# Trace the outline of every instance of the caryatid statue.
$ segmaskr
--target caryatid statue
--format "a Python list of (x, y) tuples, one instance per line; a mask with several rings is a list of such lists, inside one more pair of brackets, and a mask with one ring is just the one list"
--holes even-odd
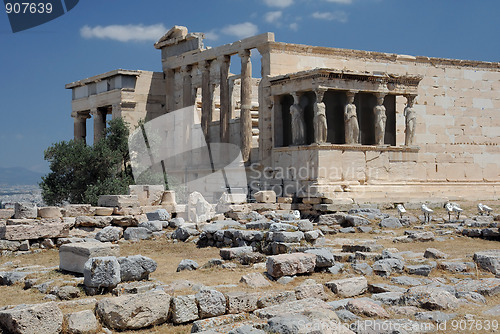
[(318, 144), (326, 143), (327, 139), (327, 126), (326, 111), (326, 107), (324, 103), (323, 104), (323, 99), (325, 91), (324, 89), (318, 89), (315, 91), (316, 95), (316, 101), (314, 105), (314, 116), (313, 120), (314, 124), (314, 142)]
[(384, 145), (384, 141), (387, 115), (386, 117), (386, 109), (384, 105), (383, 106), (385, 95), (383, 94), (377, 94), (377, 106), (374, 107), (375, 123), (375, 145)]
[(345, 144), (359, 144), (359, 126), (357, 116), (356, 107), (354, 103), (355, 92), (349, 91), (347, 93), (347, 103), (344, 110), (345, 135)]
[(413, 145), (416, 125), (416, 113), (413, 107), (414, 103), (415, 95), (407, 95), (407, 105), (404, 110), (405, 122), (405, 146), (409, 146)]
[(294, 104), (290, 107), (291, 121), (292, 145), (304, 145), (306, 142), (306, 132), (305, 127), (304, 112), (303, 108), (299, 105), (299, 98), (297, 94), (293, 92)]

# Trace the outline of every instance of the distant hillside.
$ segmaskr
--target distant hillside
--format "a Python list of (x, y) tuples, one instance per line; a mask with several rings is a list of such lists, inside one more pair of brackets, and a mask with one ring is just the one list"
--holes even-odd
[(45, 174), (34, 172), (22, 167), (4, 168), (0, 167), (0, 185), (4, 184), (5, 185), (36, 185), (41, 181), (41, 177), (45, 175)]

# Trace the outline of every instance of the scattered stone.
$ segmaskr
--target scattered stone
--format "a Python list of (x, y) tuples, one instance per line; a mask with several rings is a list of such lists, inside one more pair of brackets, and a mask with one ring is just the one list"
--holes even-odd
[(236, 258), (246, 253), (250, 253), (253, 252), (253, 248), (250, 246), (243, 246), (241, 247), (227, 248), (223, 248), (219, 250), (220, 257), (224, 260), (231, 260)]
[(383, 277), (387, 277), (391, 275), (392, 273), (396, 272), (400, 272), (403, 270), (404, 266), (404, 261), (401, 260), (396, 258), (387, 258), (376, 261), (373, 265), (372, 268), (375, 273), (376, 274)]
[(103, 228), (111, 225), (113, 218), (109, 216), (103, 217), (102, 217), (79, 216), (75, 218), (75, 226), (80, 227), (92, 227)]
[(405, 269), (409, 274), (416, 275), (425, 276), (429, 276), (429, 275), (433, 268), (431, 265), (407, 265)]
[(107, 226), (100, 231), (96, 233), (95, 239), (100, 241), (103, 242), (111, 242), (120, 240), (120, 239), (123, 235), (123, 228), (119, 227), (111, 226)]
[(240, 282), (244, 283), (253, 288), (259, 288), (264, 287), (271, 286), (271, 283), (260, 273), (250, 273), (241, 277)]
[(275, 305), (277, 305), (297, 300), (295, 291), (279, 291), (273, 292), (275, 291), (267, 293), (266, 294), (266, 295), (258, 299), (257, 304), (258, 308), (263, 308)]
[(139, 222), (138, 227), (142, 227), (146, 228), (152, 232), (158, 232), (162, 231), (163, 227), (163, 222), (158, 220), (154, 221)]
[(170, 220), (171, 216), (167, 210), (165, 209), (158, 209), (154, 211), (146, 213), (147, 219), (150, 221), (166, 221)]
[(213, 218), (215, 214), (215, 212), (211, 204), (204, 199), (203, 195), (198, 192), (194, 192), (189, 195), (187, 207), (188, 218), (190, 222), (197, 223), (205, 222)]
[(259, 297), (259, 293), (235, 292), (226, 293), (227, 307), (227, 312), (234, 314), (246, 312), (251, 312), (257, 309), (257, 304)]
[(391, 282), (395, 284), (410, 286), (417, 286), (422, 284), (422, 281), (416, 278), (409, 277), (407, 276), (397, 276), (399, 277), (395, 277), (391, 278)]
[(348, 302), (346, 306), (347, 310), (355, 314), (370, 317), (385, 318), (389, 318), (389, 315), (385, 309), (381, 306), (369, 300), (370, 299), (361, 298), (359, 299), (354, 299)]
[(63, 244), (59, 249), (60, 264), (58, 269), (66, 271), (79, 273), (83, 274), (85, 264), (91, 257), (114, 256), (119, 256), (119, 247), (110, 243), (86, 242), (80, 243)]
[(455, 289), (459, 292), (477, 292), (484, 296), (494, 296), (500, 294), (500, 278), (485, 278), (478, 280), (463, 280), (455, 285)]
[(14, 219), (33, 219), (37, 218), (38, 214), (37, 205), (32, 203), (15, 203), (14, 206)]
[(476, 292), (470, 292), (472, 291), (466, 292), (462, 292), (458, 291), (457, 293), (456, 291), (456, 297), (462, 299), (464, 299), (470, 302), (480, 304), (486, 304), (486, 299), (480, 294)]
[[(230, 331), (226, 328), (221, 327), (225, 325), (230, 325), (232, 331), (237, 324), (243, 323), (243, 321), (248, 320), (249, 316), (246, 314), (227, 314), (222, 316), (205, 319), (198, 320), (194, 322), (190, 333), (216, 334), (229, 332)], [(222, 331), (215, 331), (216, 328)]]
[(115, 256), (108, 256), (106, 257), (95, 257), (91, 258), (85, 263), (83, 272), (84, 276), (84, 285), (87, 287), (100, 289), (101, 288), (114, 288), (121, 281), (120, 276), (120, 265)]
[(416, 286), (408, 289), (401, 298), (401, 302), (405, 305), (410, 306), (415, 306), (429, 310), (444, 310), (453, 309), (458, 307), (458, 299), (454, 295), (442, 288), (430, 286)]
[(62, 218), (62, 216), (61, 209), (58, 207), (42, 207), (38, 208), (38, 217), (43, 218)]
[(500, 249), (496, 249), (494, 250), (490, 250), (478, 252), (474, 253), (473, 259), (478, 265), (479, 267), (496, 275), (500, 273)]
[(124, 232), (124, 239), (127, 240), (135, 241), (151, 239), (153, 237), (152, 232), (152, 231), (144, 227), (128, 227)]
[(134, 281), (145, 280), (149, 279), (149, 274), (155, 271), (157, 267), (157, 262), (147, 257), (140, 255), (132, 255), (134, 256), (123, 257), (117, 258), (120, 265), (120, 273), (121, 281)]
[(226, 310), (226, 299), (224, 295), (220, 292), (215, 290), (202, 290), (195, 295), (198, 306), (199, 311), (199, 315), (201, 319), (210, 317), (214, 317), (225, 314)]
[(381, 293), (374, 293), (371, 298), (376, 301), (378, 301), (386, 305), (399, 305), (403, 292), (385, 292)]
[(308, 254), (312, 254), (316, 255), (316, 267), (319, 268), (324, 268), (331, 267), (335, 265), (335, 260), (333, 255), (330, 250), (329, 250), (325, 248), (320, 248), (318, 249), (309, 249), (304, 252)]
[[(0, 250), (15, 251), (19, 250), (22, 242), (18, 241), (0, 240)], [(29, 242), (28, 245), (28, 249), (24, 249), (24, 250), (28, 250), (29, 248)], [(22, 241), (25, 242), (27, 241)]]
[(468, 272), (474, 270), (475, 266), (476, 265), (472, 262), (439, 262), (437, 266), (439, 269), (451, 272), (456, 273)]
[(290, 276), (298, 274), (309, 273), (313, 273), (316, 263), (316, 254), (296, 253), (292, 254), (286, 254), (271, 256), (267, 258), (266, 267), (268, 272), (272, 277), (277, 278), (284, 276)]
[(429, 248), (424, 252), (424, 256), (425, 258), (438, 259), (445, 259), (449, 256), (447, 254), (434, 248)]
[(197, 262), (193, 260), (189, 259), (183, 259), (179, 264), (176, 271), (179, 272), (184, 270), (188, 270), (190, 271), (198, 269), (199, 266)]
[(315, 298), (327, 301), (328, 297), (322, 284), (318, 284), (314, 283), (312, 284), (302, 284), (299, 286), (295, 288), (296, 299), (298, 300), (302, 299), (311, 298)]
[(254, 194), (254, 197), (257, 203), (276, 203), (276, 194), (274, 191), (270, 190), (266, 190), (264, 191), (259, 191)]
[(3, 285), (10, 286), (14, 284), (23, 280), (28, 275), (25, 273), (13, 271), (11, 272), (0, 272), (0, 285)]
[(306, 232), (312, 231), (314, 227), (312, 222), (308, 220), (300, 220), (298, 223), (298, 227), (299, 231)]
[(86, 334), (97, 333), (99, 326), (98, 322), (92, 310), (86, 310), (67, 314), (64, 317), (64, 326), (66, 330), (65, 333), (72, 334)]
[(172, 218), (169, 222), (169, 226), (172, 228), (177, 228), (185, 224), (185, 222), (184, 218), (180, 217), (175, 217), (177, 218)]
[(195, 235), (199, 235), (200, 233), (198, 230), (184, 226), (179, 226), (173, 233), (171, 238), (176, 239), (185, 242), (190, 236)]
[(195, 295), (186, 295), (184, 296), (180, 296), (172, 298), (172, 320), (174, 324), (180, 324), (196, 320), (198, 319), (198, 307), (196, 301)]
[(244, 253), (239, 256), (235, 259), (243, 265), (251, 265), (257, 263), (265, 262), (267, 258), (265, 255), (257, 252), (252, 252), (248, 253)]
[(373, 271), (372, 267), (368, 264), (363, 262), (354, 262), (356, 263), (352, 263), (351, 266), (353, 270), (356, 274), (361, 274), (365, 276), (369, 276), (373, 275)]
[(300, 231), (292, 232), (285, 232), (281, 231), (283, 232), (274, 232), (273, 235), (273, 241), (285, 243), (295, 243), (299, 242), (304, 239), (304, 233)]
[(47, 334), (59, 333), (61, 331), (63, 322), (63, 314), (55, 302), (50, 302), (46, 303), (31, 305), (26, 305), (22, 304), (11, 308), (0, 310), (0, 328), (5, 329), (7, 333), (20, 334), (30, 333)]
[(341, 225), (341, 226), (346, 227), (354, 227), (366, 225), (370, 225), (372, 223), (367, 219), (362, 217), (349, 214), (349, 215), (346, 216), (344, 221)]
[(134, 330), (164, 323), (168, 319), (171, 297), (161, 290), (156, 290), (148, 292), (134, 295), (126, 295), (117, 297), (105, 298), (97, 302), (96, 313), (107, 327), (118, 330)]
[(56, 289), (55, 294), (59, 299), (64, 300), (69, 300), (73, 299), (78, 298), (80, 297), (81, 291), (80, 289), (74, 286), (66, 285), (67, 286), (62, 286)]
[(362, 276), (357, 277), (352, 277), (352, 278), (336, 280), (325, 283), (325, 284), (332, 292), (337, 294), (341, 297), (351, 297), (359, 295), (365, 292), (368, 286), (366, 278)]
[(403, 226), (398, 218), (394, 217), (389, 217), (382, 220), (379, 225), (384, 228), (400, 228)]
[(416, 320), (427, 321), (432, 321), (438, 323), (444, 323), (456, 317), (456, 316), (455, 312), (450, 314), (439, 311), (428, 311), (424, 312), (418, 312), (414, 315)]

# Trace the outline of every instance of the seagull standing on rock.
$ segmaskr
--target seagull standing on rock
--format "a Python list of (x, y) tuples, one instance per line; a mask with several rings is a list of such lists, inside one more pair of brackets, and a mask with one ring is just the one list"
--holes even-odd
[(403, 214), (407, 212), (403, 205), (404, 204), (398, 204), (397, 207), (398, 213), (399, 213), (401, 218), (403, 218)]
[(431, 217), (430, 216), (434, 211), (427, 206), (426, 204), (422, 204), (421, 209), (424, 215), (424, 223), (429, 222), (430, 222)]
[(493, 210), (492, 208), (488, 206), (481, 203), (480, 203), (476, 206), (478, 206), (478, 210), (480, 215), (483, 215), (485, 212), (487, 215), (491, 215), (490, 214)]

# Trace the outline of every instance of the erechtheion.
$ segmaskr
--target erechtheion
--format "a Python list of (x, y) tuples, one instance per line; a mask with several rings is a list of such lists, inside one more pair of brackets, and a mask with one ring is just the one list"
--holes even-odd
[[(208, 141), (239, 144), (252, 183), (252, 189), (273, 189), (280, 195), (307, 199), (304, 203), (317, 204), (317, 209), (327, 211), (332, 204), (347, 202), (407, 201), (429, 198), (499, 199), (500, 193), (500, 63), (433, 58), (322, 47), (276, 42), (273, 33), (266, 33), (214, 48), (204, 48), (202, 33), (189, 33), (186, 27), (175, 26), (154, 45), (161, 51), (163, 73), (117, 70), (65, 85), (73, 91), (72, 114), (75, 124), (75, 139), (86, 139), (86, 118), (93, 117), (95, 138), (99, 138), (105, 126), (106, 114), (124, 118), (133, 126), (141, 119), (150, 120), (158, 116), (189, 105), (196, 105), (201, 114), (201, 126)], [(252, 78), (252, 61), (260, 57), (261, 78)], [(241, 74), (230, 74), (230, 62), (241, 64)]]

